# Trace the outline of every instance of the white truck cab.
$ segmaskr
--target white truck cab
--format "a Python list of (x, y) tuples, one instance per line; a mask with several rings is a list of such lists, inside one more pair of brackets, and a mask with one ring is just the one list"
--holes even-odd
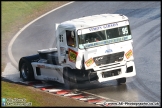
[(21, 58), (19, 64), (20, 76), (25, 80), (32, 80), (36, 79), (41, 80), (50, 80), (59, 82), (69, 86), (70, 87), (77, 84), (82, 82), (93, 81), (103, 82), (116, 79), (118, 83), (126, 83), (126, 77), (131, 77), (136, 75), (135, 64), (134, 66), (133, 48), (132, 44), (133, 42), (128, 17), (118, 14), (99, 14), (101, 15), (96, 15), (79, 18), (64, 22), (56, 25), (56, 31), (57, 47), (48, 49), (38, 50), (38, 54), (36, 55)]

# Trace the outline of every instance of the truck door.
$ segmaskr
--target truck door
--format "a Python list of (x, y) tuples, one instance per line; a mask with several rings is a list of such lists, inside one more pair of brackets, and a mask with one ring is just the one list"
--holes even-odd
[(77, 44), (75, 30), (65, 30), (65, 28), (59, 28), (58, 38), (57, 40), (58, 40), (57, 44), (58, 50), (59, 63), (62, 64), (62, 62), (65, 66), (65, 64), (70, 66), (71, 67), (75, 68), (77, 55), (78, 54), (77, 49), (78, 51), (77, 46)]
[(66, 40), (67, 44), (66, 55), (66, 62), (67, 64), (72, 66), (74, 69), (76, 66), (76, 61), (78, 53), (77, 43), (76, 39), (76, 35), (74, 30), (66, 30)]

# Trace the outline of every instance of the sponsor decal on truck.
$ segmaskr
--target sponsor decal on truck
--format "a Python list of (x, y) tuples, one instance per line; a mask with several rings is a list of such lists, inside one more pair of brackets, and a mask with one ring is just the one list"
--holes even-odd
[(88, 59), (85, 63), (87, 67), (88, 67), (94, 63), (94, 61), (91, 57), (90, 59)]
[(125, 55), (127, 59), (131, 58), (129, 57), (133, 55), (133, 54), (132, 50), (129, 50)]
[(69, 56), (69, 61), (74, 62), (75, 64), (77, 56), (78, 53), (71, 49), (69, 49), (68, 53), (69, 51), (69, 55), (68, 58)]

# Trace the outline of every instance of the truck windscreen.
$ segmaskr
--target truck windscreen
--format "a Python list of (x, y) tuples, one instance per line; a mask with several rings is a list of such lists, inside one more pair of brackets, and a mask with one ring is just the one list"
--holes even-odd
[(127, 26), (115, 27), (117, 28), (108, 29), (100, 31), (96, 31), (96, 32), (89, 33), (78, 35), (79, 39), (79, 48), (81, 48), (81, 49), (86, 47), (87, 48), (103, 45), (107, 44), (111, 44), (114, 43), (128, 40), (132, 39), (131, 34), (130, 28), (129, 25), (125, 25)]

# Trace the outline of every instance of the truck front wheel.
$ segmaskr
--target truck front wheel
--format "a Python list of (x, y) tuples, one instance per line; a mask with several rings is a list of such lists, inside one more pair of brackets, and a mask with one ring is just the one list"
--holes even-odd
[(75, 87), (75, 90), (78, 86), (77, 84), (77, 80), (76, 76), (72, 71), (72, 69), (68, 68), (64, 68), (63, 75), (64, 80), (64, 84), (67, 89), (74, 89)]
[(20, 71), (19, 69), (20, 73), (20, 77), (24, 80), (22, 81), (33, 81), (34, 79), (34, 74), (33, 69), (29, 61), (25, 59), (22, 58), (20, 61), (20, 69), (19, 67)]
[(118, 79), (117, 80), (118, 85), (119, 84), (126, 83), (126, 78), (120, 78)]

